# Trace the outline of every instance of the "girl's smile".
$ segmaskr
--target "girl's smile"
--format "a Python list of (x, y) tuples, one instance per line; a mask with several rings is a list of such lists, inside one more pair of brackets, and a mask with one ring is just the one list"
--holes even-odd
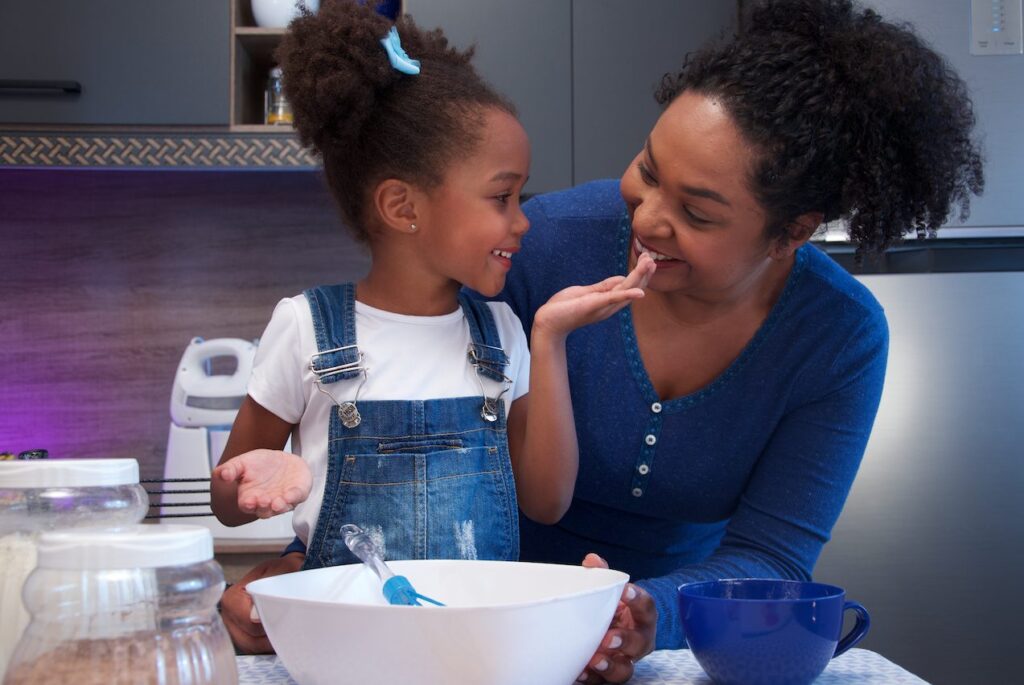
[(504, 249), (498, 249), (492, 250), (491, 255), (508, 271), (511, 267), (513, 254), (518, 251), (518, 247), (514, 248)]

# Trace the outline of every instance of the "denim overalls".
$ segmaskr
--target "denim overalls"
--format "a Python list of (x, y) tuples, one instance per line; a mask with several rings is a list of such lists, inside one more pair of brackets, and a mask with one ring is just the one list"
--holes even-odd
[(304, 569), (359, 562), (343, 543), (340, 526), (353, 522), (369, 532), (388, 560), (438, 558), (516, 560), (519, 554), (518, 508), (508, 448), (503, 400), (485, 396), (482, 377), (503, 382), (503, 371), (508, 362), (488, 305), (460, 294), (459, 300), (472, 336), (466, 360), (480, 376), (482, 396), (421, 400), (359, 401), (357, 392), (364, 373), (356, 341), (354, 284), (315, 287), (305, 292), (311, 309), (318, 352), (310, 361), (321, 391), (329, 393), (336, 402), (329, 421), (328, 464), (322, 507), (308, 548)]

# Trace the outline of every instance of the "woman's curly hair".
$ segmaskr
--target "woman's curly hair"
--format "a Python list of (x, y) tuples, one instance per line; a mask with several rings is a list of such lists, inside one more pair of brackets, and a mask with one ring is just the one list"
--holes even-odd
[(767, 213), (769, 236), (784, 236), (788, 224), (804, 212), (823, 212), (825, 221), (845, 218), (858, 254), (882, 251), (912, 232), (929, 236), (947, 219), (954, 205), (960, 205), (960, 219), (967, 218), (971, 194), (980, 194), (984, 184), (981, 155), (972, 135), (975, 119), (965, 84), (947, 63), (907, 27), (886, 22), (873, 10), (859, 8), (850, 0), (758, 0), (744, 13), (741, 36), (689, 55), (679, 73), (665, 75), (655, 98), (665, 106), (687, 89), (722, 101), (747, 140), (758, 149), (750, 185)]
[(480, 78), (470, 62), (474, 50), (461, 52), (450, 46), (440, 30), (422, 31), (408, 15), (395, 23), (408, 56), (421, 62), (421, 73), (413, 77), (392, 69), (381, 41), (393, 25), (371, 7), (376, 3), (351, 0), (324, 0), (316, 14), (306, 11), (291, 24), (275, 55), (282, 67), (284, 92), (293, 110), (299, 140), (322, 159), (327, 184), (339, 206), (343, 219), (361, 241), (369, 241), (365, 212), (370, 189), (386, 178), (402, 178), (425, 189), (440, 185), (450, 162), (471, 153), (480, 141), (487, 108), (496, 108), (515, 114), (514, 107)]

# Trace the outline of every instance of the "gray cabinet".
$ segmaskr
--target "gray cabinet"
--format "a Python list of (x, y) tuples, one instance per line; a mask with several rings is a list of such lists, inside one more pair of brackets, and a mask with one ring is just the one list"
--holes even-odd
[(685, 54), (736, 25), (737, 2), (697, 0), (406, 0), (405, 9), (422, 27), (442, 26), (453, 43), (461, 48), (477, 44), (476, 64), (485, 78), (515, 102), (532, 143), (533, 161), (527, 192), (536, 193), (567, 187), (590, 179), (619, 176), (640, 147), (661, 110), (653, 100), (653, 90), (663, 74), (680, 66)]
[[(48, 0), (44, 2), (17, 2), (5, 0), (0, 4), (0, 83), (0, 124), (221, 125), (229, 124), (229, 67), (230, 45), (229, 2), (208, 0)], [(55, 82), (67, 88), (45, 88)], [(72, 83), (80, 84), (80, 92), (75, 94)]]
[(684, 55), (736, 25), (738, 5), (734, 2), (692, 0), (573, 0), (573, 178), (575, 183), (601, 178), (618, 177), (640, 149), (662, 110), (652, 96), (664, 73), (677, 70), (682, 65)]
[(535, 193), (567, 187), (572, 184), (572, 139), (571, 0), (405, 0), (405, 11), (422, 27), (442, 27), (452, 43), (461, 49), (476, 44), (475, 65), (486, 80), (515, 103), (524, 127), (530, 137), (532, 154), (531, 177), (525, 191)]

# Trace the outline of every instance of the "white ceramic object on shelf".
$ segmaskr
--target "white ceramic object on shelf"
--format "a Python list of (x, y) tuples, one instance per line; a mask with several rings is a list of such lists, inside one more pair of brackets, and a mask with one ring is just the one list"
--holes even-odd
[(617, 571), (578, 566), (492, 561), (439, 560), (403, 560), (388, 562), (394, 572), (406, 576), (416, 591), (445, 603), (446, 607), (389, 605), (383, 595), (380, 581), (364, 563), (296, 572), (257, 580), (247, 586), (272, 645), (295, 681), (304, 685), (442, 683), (486, 683), (490, 685), (559, 685), (573, 683), (599, 645), (612, 618), (628, 575)]
[(251, 6), (254, 18), (259, 27), (268, 28), (284, 28), (295, 18), (299, 16), (302, 4), (312, 12), (316, 12), (319, 8), (319, 0), (251, 0)]

